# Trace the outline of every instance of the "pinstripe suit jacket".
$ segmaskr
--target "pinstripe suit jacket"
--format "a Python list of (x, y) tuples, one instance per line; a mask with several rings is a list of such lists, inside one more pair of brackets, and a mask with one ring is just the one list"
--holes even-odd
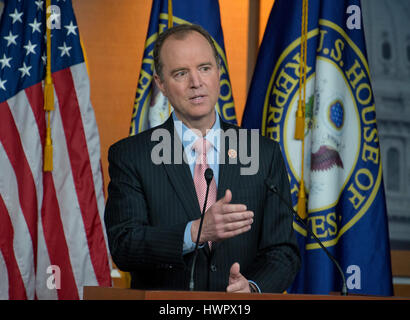
[[(109, 166), (110, 182), (108, 188), (108, 198), (105, 211), (105, 221), (110, 251), (114, 262), (122, 270), (131, 272), (131, 287), (142, 289), (187, 290), (189, 282), (193, 253), (182, 255), (184, 232), (187, 222), (198, 219), (201, 214), (189, 166), (184, 162), (180, 164), (154, 164), (151, 159), (151, 151), (160, 141), (150, 141), (154, 128), (134, 136), (126, 138), (114, 144), (109, 151)], [(259, 169), (255, 175), (241, 175), (239, 160), (236, 164), (220, 163), (217, 199), (223, 197), (226, 189), (231, 189), (233, 197), (231, 203), (241, 203), (254, 212), (254, 220), (251, 230), (238, 236), (213, 244), (211, 251), (207, 246), (199, 250), (195, 272), (195, 290), (225, 291), (228, 284), (229, 270), (234, 262), (240, 262), (241, 272), (248, 280), (256, 281), (262, 292), (282, 292), (291, 284), (300, 266), (300, 257), (292, 226), (292, 217), (276, 196), (268, 192), (265, 186), (265, 179), (271, 177), (276, 185), (289, 200), (289, 185), (286, 169), (278, 144), (260, 135), (259, 142)], [(174, 124), (171, 116), (164, 124), (155, 129), (167, 129), (173, 142), (174, 136)], [(221, 121), (221, 130), (233, 129), (236, 135), (239, 128)], [(174, 160), (174, 143), (168, 143), (171, 152)], [(225, 155), (230, 146), (227, 142), (224, 149)], [(250, 135), (248, 130), (248, 151), (250, 148)]]

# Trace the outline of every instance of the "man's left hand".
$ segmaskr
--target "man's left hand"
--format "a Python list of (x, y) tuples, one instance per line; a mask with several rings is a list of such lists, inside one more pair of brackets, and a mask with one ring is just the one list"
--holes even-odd
[(228, 292), (240, 292), (251, 293), (250, 288), (248, 280), (240, 273), (240, 267), (239, 263), (236, 262), (231, 266), (230, 271), (229, 280), (229, 284), (226, 290)]

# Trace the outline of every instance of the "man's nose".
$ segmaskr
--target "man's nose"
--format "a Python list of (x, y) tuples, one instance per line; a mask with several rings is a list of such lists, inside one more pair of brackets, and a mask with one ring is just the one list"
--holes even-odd
[(200, 75), (198, 71), (194, 71), (190, 73), (190, 84), (192, 88), (197, 88), (201, 86), (202, 84), (202, 80)]

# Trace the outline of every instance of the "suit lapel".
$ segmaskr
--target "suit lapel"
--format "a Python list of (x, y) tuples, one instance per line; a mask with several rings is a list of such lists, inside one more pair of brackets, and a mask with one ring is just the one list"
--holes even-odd
[[(171, 164), (163, 164), (169, 178), (169, 180), (184, 207), (186, 213), (190, 221), (194, 220), (199, 218), (201, 213), (199, 206), (195, 188), (189, 166), (182, 158), (180, 153), (182, 152), (183, 157), (183, 149), (182, 144), (177, 134), (174, 134), (174, 126), (172, 118), (171, 116), (164, 124), (164, 128), (170, 133), (172, 145), (171, 148)], [(177, 159), (182, 159), (182, 163), (178, 164), (174, 163), (176, 151), (178, 155)], [(173, 142), (175, 138), (177, 141)]]
[[(235, 193), (235, 188), (237, 185), (236, 180), (237, 182), (240, 172), (240, 167), (239, 160), (240, 159), (236, 158), (236, 163), (229, 163), (229, 157), (228, 153), (229, 149), (235, 150), (237, 153), (237, 157), (239, 154), (239, 149), (238, 151), (239, 142), (236, 146), (232, 145), (230, 146), (227, 138), (226, 141), (222, 141), (223, 137), (221, 137), (220, 146), (221, 146), (220, 153), (219, 176), (217, 195), (217, 200), (221, 199), (224, 196), (227, 189), (230, 189), (233, 194)], [(238, 133), (235, 127), (229, 125), (221, 120), (221, 128), (224, 133), (229, 129), (234, 129), (236, 133), (237, 142), (238, 142)], [(218, 249), (218, 247), (222, 245), (223, 241), (212, 244), (212, 252)]]
[[(231, 191), (235, 188), (237, 179), (240, 173), (240, 166), (238, 157), (239, 153), (238, 147), (239, 143), (235, 146), (233, 145), (229, 146), (228, 139), (224, 143), (221, 136), (221, 142), (220, 159), (219, 172), (218, 190), (217, 195), (217, 199), (222, 198), (225, 194), (226, 189), (230, 189)], [(228, 152), (231, 149), (236, 151), (236, 163), (229, 163), (230, 159)], [(229, 129), (234, 128), (225, 123), (221, 120), (221, 127), (224, 133)], [(238, 133), (236, 129), (234, 129), (236, 133), (237, 143), (238, 141)]]

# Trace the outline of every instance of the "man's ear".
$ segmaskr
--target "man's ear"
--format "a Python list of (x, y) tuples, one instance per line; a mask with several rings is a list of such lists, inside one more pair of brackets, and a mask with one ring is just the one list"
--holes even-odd
[(155, 72), (154, 75), (154, 80), (156, 85), (160, 90), (165, 97), (166, 97), (165, 91), (165, 87), (164, 84), (161, 79), (160, 76), (158, 76)]

